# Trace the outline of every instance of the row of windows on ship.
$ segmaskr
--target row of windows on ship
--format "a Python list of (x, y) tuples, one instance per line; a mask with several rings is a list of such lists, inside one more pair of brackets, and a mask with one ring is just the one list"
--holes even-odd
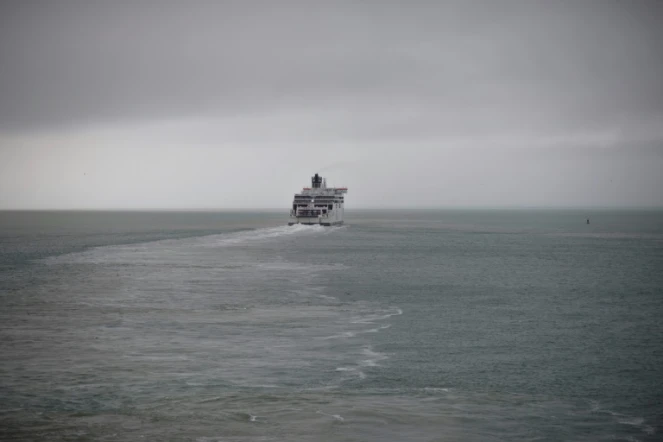
[(324, 199), (328, 200), (335, 199), (344, 199), (344, 197), (342, 196), (334, 196), (332, 195), (328, 196), (314, 195), (316, 196), (308, 195), (295, 195), (295, 198), (307, 198)]
[[(325, 208), (325, 207), (330, 210), (334, 209), (334, 205), (333, 204), (325, 205), (315, 204), (314, 207), (317, 208)], [(293, 204), (293, 208), (295, 211), (297, 207), (304, 208), (308, 206), (307, 204)], [(339, 208), (340, 208), (340, 204), (335, 207)]]
[(304, 216), (304, 217), (308, 216), (312, 216), (325, 215), (328, 213), (328, 209), (324, 208), (325, 209), (313, 209), (301, 210), (303, 209), (298, 210), (294, 209), (291, 211), (291, 215)]
[(343, 201), (344, 199), (343, 197), (331, 196), (297, 196), (296, 195), (295, 200), (311, 200), (313, 199), (319, 201)]
[(304, 204), (308, 205), (309, 203), (325, 205), (330, 204), (343, 204), (343, 202), (341, 201), (324, 201), (317, 200), (313, 201), (309, 200), (294, 200), (293, 203), (296, 204)]
[(343, 202), (343, 198), (339, 199), (329, 198), (310, 198), (295, 197), (295, 203), (307, 201), (305, 202), (313, 201), (317, 203), (341, 203)]

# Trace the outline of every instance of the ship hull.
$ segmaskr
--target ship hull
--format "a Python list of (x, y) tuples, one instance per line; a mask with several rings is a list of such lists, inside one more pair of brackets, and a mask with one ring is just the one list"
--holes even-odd
[(307, 225), (318, 225), (330, 227), (331, 226), (339, 226), (344, 224), (344, 221), (325, 222), (325, 221), (315, 219), (317, 220), (310, 220), (292, 221), (288, 222), (289, 227), (290, 226), (298, 224)]

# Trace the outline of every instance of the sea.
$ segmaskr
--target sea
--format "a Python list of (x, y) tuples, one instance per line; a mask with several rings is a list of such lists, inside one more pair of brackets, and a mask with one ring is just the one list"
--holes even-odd
[(0, 441), (193, 441), (198, 442), (313, 441), (663, 441), (663, 211), (595, 209), (346, 210), (344, 227), (287, 226), (287, 211), (204, 211), (198, 212), (0, 211)]

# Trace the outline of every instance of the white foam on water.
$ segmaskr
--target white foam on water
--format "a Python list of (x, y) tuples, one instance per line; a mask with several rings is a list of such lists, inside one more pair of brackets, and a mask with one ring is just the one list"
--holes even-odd
[(645, 419), (642, 417), (633, 417), (629, 416), (606, 409), (602, 409), (598, 401), (593, 400), (589, 402), (591, 406), (590, 411), (600, 413), (605, 413), (610, 415), (614, 417), (619, 424), (632, 426), (638, 428), (646, 434), (648, 435), (652, 435), (656, 433), (656, 429), (652, 426), (645, 423)]
[(327, 340), (334, 339), (351, 338), (356, 336), (356, 332), (341, 332), (343, 333), (318, 338), (316, 339)]
[(644, 423), (644, 418), (640, 417), (633, 417), (635, 418), (630, 418), (622, 419), (618, 420), (618, 423), (628, 425), (639, 427), (640, 426)]
[(297, 234), (306, 234), (323, 233), (327, 227), (316, 225), (309, 225), (296, 224), (292, 226), (287, 225), (269, 228), (265, 228), (228, 234), (216, 235), (213, 241), (208, 242), (210, 246), (231, 245), (265, 240)]
[(366, 374), (363, 371), (359, 370), (355, 367), (340, 367), (336, 368), (336, 371), (343, 372), (347, 372), (354, 373), (362, 380), (366, 378)]
[(395, 308), (395, 309), (388, 313), (380, 314), (376, 314), (360, 317), (355, 319), (350, 323), (357, 324), (372, 324), (376, 321), (380, 321), (388, 319), (393, 316), (403, 315), (403, 310), (399, 308)]
[(49, 264), (85, 262), (90, 264), (111, 262), (122, 263), (128, 260), (135, 262), (138, 257), (153, 259), (153, 252), (163, 252), (176, 253), (183, 247), (200, 248), (232, 246), (253, 243), (295, 235), (312, 235), (324, 233), (330, 228), (318, 225), (309, 226), (297, 224), (292, 226), (287, 225), (228, 233), (189, 238), (153, 240), (140, 243), (102, 246), (92, 248), (88, 250), (44, 258), (42, 262)]
[(643, 432), (648, 435), (654, 435), (656, 432), (656, 428), (652, 426), (645, 423), (645, 419), (642, 417), (628, 417), (624, 416), (616, 421), (620, 424), (627, 425), (635, 427), (639, 429)]
[(316, 413), (327, 416), (331, 417), (336, 420), (341, 422), (345, 420), (341, 415), (337, 414), (330, 414), (320, 411), (322, 410), (317, 410)]
[(362, 331), (362, 333), (375, 333), (381, 330), (387, 329), (391, 327), (391, 324), (389, 324), (379, 327)]
[(435, 393), (445, 392), (443, 393), (449, 392), (449, 388), (433, 387), (425, 387), (422, 389), (426, 392)]
[(316, 339), (327, 340), (334, 339), (351, 338), (355, 337), (360, 334), (369, 333), (376, 333), (382, 330), (390, 328), (392, 324), (387, 324), (382, 326), (365, 330), (351, 331), (342, 332), (342, 333), (329, 336), (316, 338)]
[(388, 357), (386, 354), (378, 352), (373, 351), (370, 346), (362, 349), (362, 354), (368, 357), (368, 359), (361, 360), (358, 364), (362, 366), (373, 367), (379, 366), (378, 362), (387, 359)]

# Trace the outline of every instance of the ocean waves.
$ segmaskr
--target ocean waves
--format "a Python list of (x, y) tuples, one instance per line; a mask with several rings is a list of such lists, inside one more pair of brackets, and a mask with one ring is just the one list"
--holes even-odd
[(326, 235), (345, 230), (345, 226), (337, 227), (309, 226), (298, 224), (291, 226), (281, 226), (238, 231), (220, 234), (174, 239), (153, 240), (148, 242), (95, 247), (88, 250), (49, 257), (41, 261), (47, 264), (75, 263), (98, 264), (109, 263), (142, 264), (145, 259), (155, 259), (174, 258), (177, 263), (182, 262), (177, 258), (186, 258), (181, 254), (202, 248), (248, 247), (266, 242), (293, 237), (300, 237), (304, 238), (317, 235)]
[[(660, 437), (660, 356), (655, 350), (660, 338), (660, 247), (650, 242), (522, 233), (482, 235), (455, 230), (402, 228), (386, 219), (380, 229), (368, 223), (342, 228), (282, 226), (230, 231), (194, 237), (125, 244), (120, 236), (106, 246), (31, 262), (11, 276), (22, 281), (3, 296), (2, 329), (0, 440), (86, 440), (315, 441), (321, 440), (408, 441), (654, 440)], [(87, 242), (81, 234), (76, 244)]]

